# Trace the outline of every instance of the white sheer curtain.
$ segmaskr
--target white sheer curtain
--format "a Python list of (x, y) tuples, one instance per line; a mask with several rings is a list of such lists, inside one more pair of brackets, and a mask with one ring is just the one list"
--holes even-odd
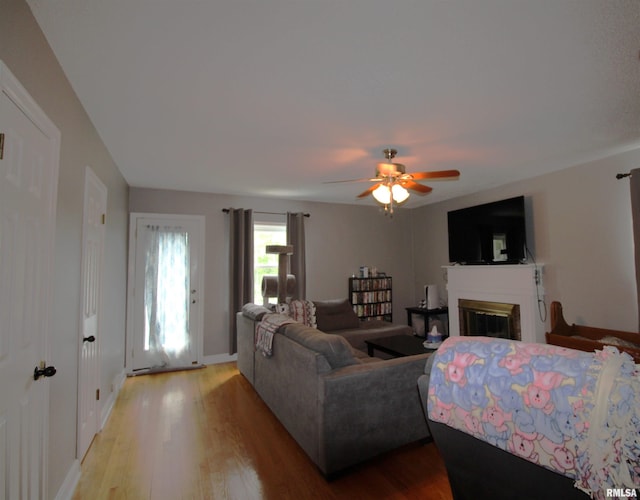
[(188, 232), (178, 227), (156, 226), (147, 226), (148, 242), (145, 275), (144, 307), (145, 311), (145, 334), (144, 347), (153, 361), (152, 368), (168, 368), (186, 364), (181, 361), (181, 355), (189, 349), (189, 300), (190, 278), (189, 247)]

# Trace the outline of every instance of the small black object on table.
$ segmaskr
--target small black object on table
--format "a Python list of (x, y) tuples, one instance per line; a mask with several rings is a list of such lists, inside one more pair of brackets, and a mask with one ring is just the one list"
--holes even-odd
[(424, 338), (404, 334), (368, 340), (365, 341), (367, 345), (368, 355), (373, 357), (375, 349), (395, 357), (399, 357), (434, 352), (434, 348), (425, 348), (423, 344), (425, 340)]

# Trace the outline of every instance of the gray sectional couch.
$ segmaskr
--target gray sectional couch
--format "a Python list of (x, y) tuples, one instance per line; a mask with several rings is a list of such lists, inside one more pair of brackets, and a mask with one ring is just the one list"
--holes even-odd
[[(294, 322), (283, 326), (273, 337), (272, 354), (269, 358), (254, 349), (254, 334), (256, 326), (266, 311), (255, 305), (246, 308), (237, 316), (238, 352), (238, 367), (263, 400), (324, 475), (329, 477), (348, 467), (403, 445), (430, 437), (424, 417), (417, 388), (417, 380), (424, 371), (427, 354), (387, 360), (371, 358), (353, 345), (364, 346), (364, 339), (411, 332), (409, 328), (385, 323), (376, 331), (375, 324), (361, 324), (349, 306), (345, 309), (345, 301), (316, 302), (318, 329)], [(327, 329), (333, 333), (322, 331), (320, 327)]]

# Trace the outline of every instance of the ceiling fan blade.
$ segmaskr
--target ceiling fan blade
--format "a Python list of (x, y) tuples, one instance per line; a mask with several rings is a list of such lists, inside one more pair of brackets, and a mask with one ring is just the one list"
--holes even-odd
[(366, 178), (362, 178), (360, 179), (339, 180), (335, 181), (324, 181), (323, 184), (346, 183), (353, 182), (378, 181), (380, 180), (378, 179)]
[(441, 179), (445, 180), (450, 179), (456, 179), (460, 176), (460, 172), (457, 170), (441, 170), (443, 171), (420, 172), (406, 174), (414, 180), (429, 179)]
[(421, 195), (429, 194), (433, 189), (431, 187), (417, 183), (412, 180), (408, 180), (401, 182), (402, 186), (415, 192)]
[(357, 198), (363, 198), (371, 194), (378, 186), (382, 185), (382, 183), (377, 183), (370, 187), (366, 190), (358, 195)]

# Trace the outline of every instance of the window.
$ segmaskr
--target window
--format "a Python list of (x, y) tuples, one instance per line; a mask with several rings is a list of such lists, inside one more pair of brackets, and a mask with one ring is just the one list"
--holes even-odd
[[(254, 222), (254, 303), (259, 304), (263, 304), (262, 291), (262, 278), (266, 275), (278, 275), (278, 262), (279, 256), (276, 254), (266, 254), (266, 245), (286, 245), (286, 223), (268, 222)], [(277, 297), (269, 298), (270, 303), (277, 303)]]

